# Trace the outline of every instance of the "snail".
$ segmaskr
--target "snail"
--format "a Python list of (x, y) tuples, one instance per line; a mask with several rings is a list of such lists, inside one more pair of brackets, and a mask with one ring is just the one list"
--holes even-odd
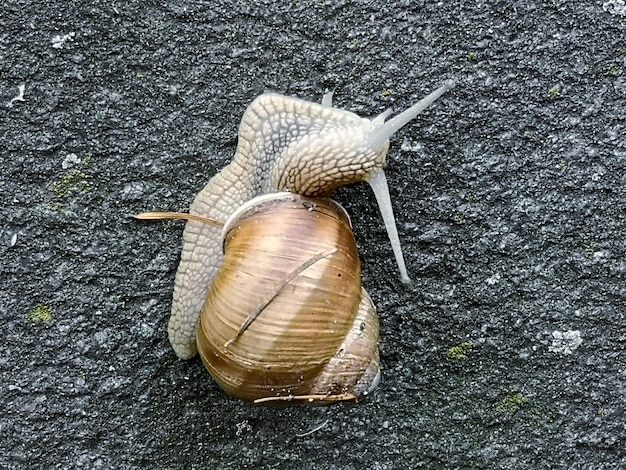
[(376, 309), (366, 291), (361, 286), (359, 259), (347, 214), (336, 202), (328, 199), (338, 186), (366, 180), (373, 189), (385, 223), (402, 282), (410, 282), (402, 254), (383, 169), (391, 136), (455, 84), (451, 80), (388, 122), (389, 110), (371, 120), (332, 106), (332, 95), (326, 94), (320, 104), (271, 93), (260, 95), (245, 111), (239, 129), (237, 149), (233, 161), (212, 178), (195, 199), (188, 214), (141, 213), (138, 218), (188, 218), (183, 237), (183, 249), (175, 283), (168, 333), (171, 345), (180, 359), (192, 358), (199, 350), (202, 361), (216, 381), (230, 394), (254, 402), (290, 401), (327, 404), (338, 401), (358, 401), (376, 388), (380, 379)]

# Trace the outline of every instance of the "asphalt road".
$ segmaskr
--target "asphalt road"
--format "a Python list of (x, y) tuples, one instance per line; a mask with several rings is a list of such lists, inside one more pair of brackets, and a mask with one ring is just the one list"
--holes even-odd
[[(159, 2), (4, 1), (0, 7), (0, 280), (0, 468), (309, 469), (481, 468), (490, 469), (626, 469), (626, 7), (618, 1), (383, 2), (379, 1), (196, 2), (182, 0)], [(332, 89), (336, 105), (366, 117), (408, 106), (450, 78), (458, 86), (392, 139), (387, 173), (412, 285), (401, 285), (372, 192), (362, 184), (340, 189), (335, 196), (350, 211), (364, 266), (364, 283), (379, 308), (383, 378), (379, 391), (369, 401), (354, 406), (273, 409), (248, 405), (224, 395), (197, 359), (179, 361), (168, 344), (166, 330), (183, 226), (180, 222), (138, 223), (128, 215), (148, 210), (186, 210), (199, 189), (233, 157), (238, 123), (247, 104), (268, 90), (316, 101)]]

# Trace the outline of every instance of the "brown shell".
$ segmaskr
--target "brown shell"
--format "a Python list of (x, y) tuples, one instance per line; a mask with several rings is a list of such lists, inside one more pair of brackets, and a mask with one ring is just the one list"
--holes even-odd
[(300, 399), (304, 397), (325, 402), (361, 398), (377, 385), (379, 377), (378, 340), (378, 321), (372, 301), (361, 286), (359, 257), (347, 214), (340, 205), (329, 199), (314, 199), (288, 193), (279, 193), (248, 204), (228, 221), (224, 231), (224, 260), (205, 301), (197, 333), (198, 348), (203, 362), (216, 381), (229, 393), (246, 401), (282, 397)]

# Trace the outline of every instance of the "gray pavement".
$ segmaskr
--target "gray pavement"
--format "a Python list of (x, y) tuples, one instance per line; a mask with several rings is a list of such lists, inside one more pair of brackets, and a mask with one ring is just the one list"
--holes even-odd
[[(626, 469), (626, 8), (618, 1), (393, 2), (365, 1), (212, 2), (184, 0), (159, 2), (2, 2), (0, 10), (0, 195), (4, 211), (0, 226), (0, 468), (309, 469), (481, 468), (490, 469)], [(407, 107), (448, 79), (459, 85), (392, 139), (387, 172), (412, 285), (401, 285), (374, 198), (366, 184), (343, 188), (335, 195), (352, 216), (364, 266), (364, 283), (377, 305), (381, 321), (383, 381), (377, 395), (357, 406), (273, 409), (247, 405), (224, 395), (197, 359), (179, 362), (167, 342), (166, 328), (183, 227), (180, 222), (140, 223), (127, 215), (148, 210), (186, 210), (197, 192), (234, 154), (238, 122), (248, 103), (267, 90), (314, 100), (333, 89), (336, 105), (366, 116)]]

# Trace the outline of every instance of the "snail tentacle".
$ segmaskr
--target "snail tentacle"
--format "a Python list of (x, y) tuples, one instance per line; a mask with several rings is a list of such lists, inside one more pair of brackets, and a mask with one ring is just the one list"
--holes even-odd
[(370, 145), (373, 147), (378, 147), (384, 144), (394, 133), (416, 117), (420, 113), (432, 104), (436, 100), (447, 91), (451, 89), (455, 86), (455, 82), (449, 79), (440, 87), (407, 109), (386, 122), (384, 122), (385, 116), (385, 112), (373, 120), (378, 126), (374, 132), (370, 134), (371, 141)]
[(332, 101), (334, 93), (334, 92), (331, 91), (327, 91), (323, 96), (321, 103), (323, 106), (332, 107)]
[(370, 185), (375, 195), (385, 226), (400, 273), (402, 283), (407, 284), (411, 282), (410, 278), (407, 271), (402, 251), (390, 198), (389, 191), (384, 171), (381, 169), (372, 173), (367, 181)]

